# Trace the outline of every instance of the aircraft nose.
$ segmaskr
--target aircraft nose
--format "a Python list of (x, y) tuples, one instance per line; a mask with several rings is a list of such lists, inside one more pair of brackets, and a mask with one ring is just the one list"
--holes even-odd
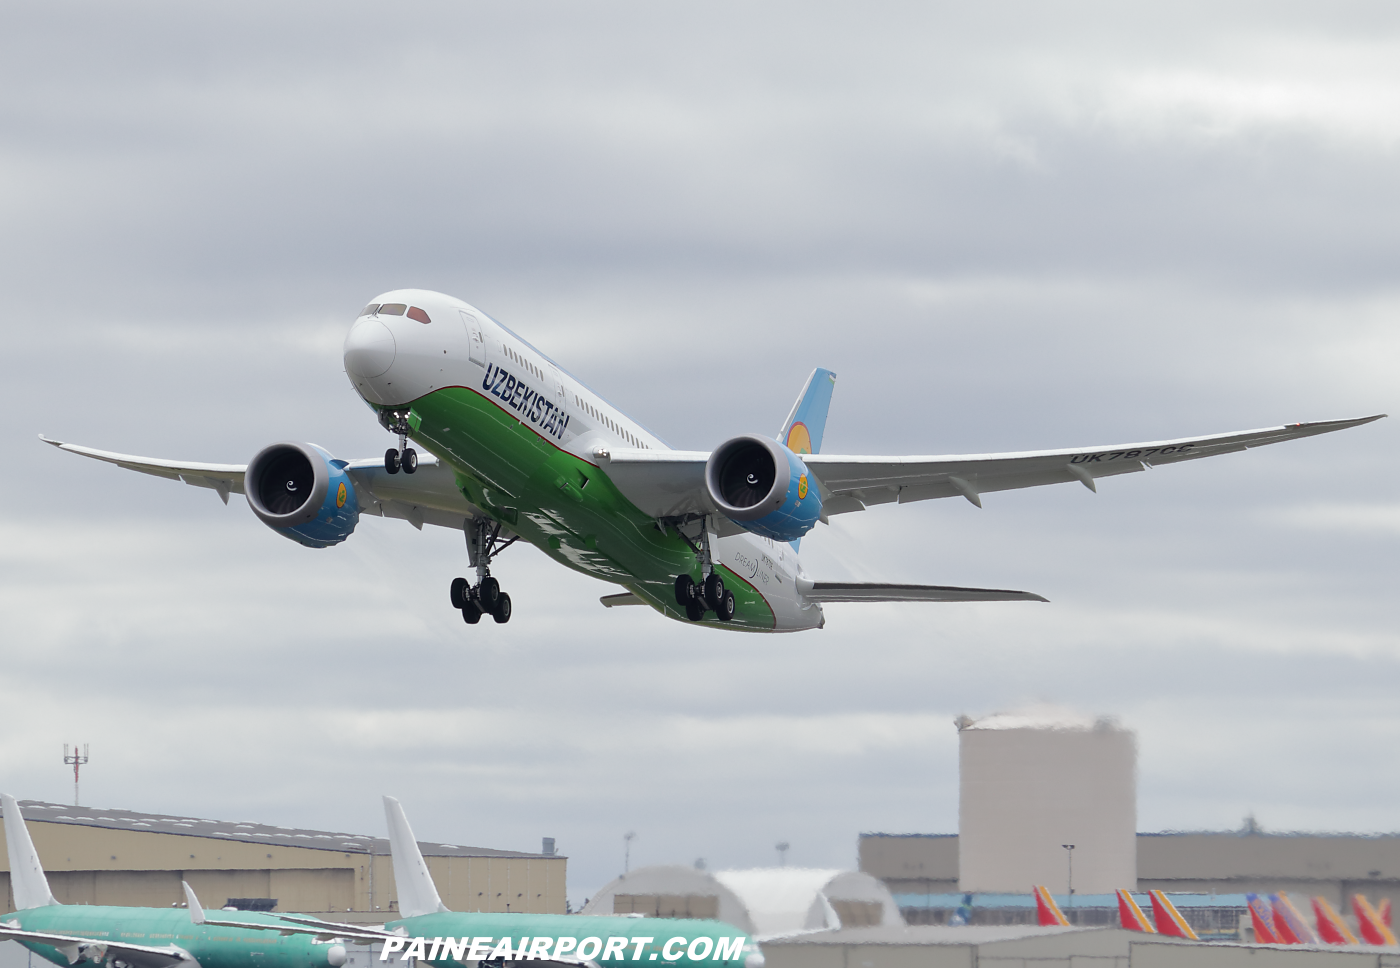
[(395, 359), (396, 347), (394, 336), (387, 326), (378, 318), (370, 316), (357, 320), (347, 336), (344, 346), (344, 363), (349, 374), (366, 379), (371, 379), (380, 376), (389, 370)]

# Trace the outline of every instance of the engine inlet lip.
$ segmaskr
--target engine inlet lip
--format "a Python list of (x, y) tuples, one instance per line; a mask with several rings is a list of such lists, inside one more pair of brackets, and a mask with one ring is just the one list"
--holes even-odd
[[(294, 441), (283, 441), (269, 445), (258, 452), (248, 464), (244, 476), (244, 492), (250, 507), (258, 518), (271, 527), (288, 528), (308, 523), (318, 516), (330, 483), (330, 476), (324, 456), (307, 444)], [(312, 484), (307, 499), (293, 511), (282, 514), (275, 513), (265, 506), (258, 494), (261, 479), (273, 461), (290, 452), (297, 454), (307, 461), (312, 471)]]
[[(706, 486), (710, 499), (719, 511), (735, 521), (752, 521), (762, 518), (784, 505), (791, 485), (791, 473), (787, 451), (775, 441), (759, 435), (745, 434), (727, 440), (712, 452), (706, 463), (705, 474)], [(774, 482), (766, 495), (751, 506), (739, 507), (725, 500), (721, 488), (721, 476), (726, 464), (736, 451), (757, 444), (770, 455), (774, 468)]]

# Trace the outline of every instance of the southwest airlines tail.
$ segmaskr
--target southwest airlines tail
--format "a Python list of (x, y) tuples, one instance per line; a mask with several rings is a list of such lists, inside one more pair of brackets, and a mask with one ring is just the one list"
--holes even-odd
[(46, 876), (34, 847), (16, 800), (8, 794), (0, 794), (0, 802), (3, 806), (4, 829), (8, 850), (11, 885), (15, 908), (20, 911), (59, 904), (51, 892)]
[(1352, 897), (1353, 911), (1357, 919), (1359, 932), (1367, 944), (1396, 946), (1398, 942), (1396, 936), (1381, 914), (1375, 909), (1364, 895), (1357, 894)]
[(1312, 903), (1317, 925), (1317, 933), (1323, 942), (1336, 945), (1357, 944), (1358, 940), (1340, 916), (1325, 898), (1313, 897)]
[(1151, 899), (1157, 931), (1162, 935), (1178, 937), (1194, 940), (1200, 940), (1194, 931), (1161, 890), (1153, 890), (1149, 892)]
[(1277, 923), (1274, 910), (1269, 900), (1255, 893), (1247, 893), (1246, 898), (1251, 918), (1255, 941), (1262, 944), (1297, 943), (1291, 940), (1285, 942), (1284, 937)]
[(1287, 896), (1286, 892), (1281, 891), (1270, 895), (1275, 924), (1282, 939), (1287, 940), (1289, 935), (1293, 939), (1287, 943), (1318, 944), (1318, 938), (1301, 913)]
[(1033, 890), (1037, 906), (1038, 922), (1039, 926), (1058, 926), (1069, 927), (1070, 923), (1061, 911), (1046, 887), (1038, 885)]
[(1121, 926), (1126, 929), (1146, 933), (1157, 933), (1155, 929), (1127, 890), (1119, 888), (1116, 892), (1118, 901)]

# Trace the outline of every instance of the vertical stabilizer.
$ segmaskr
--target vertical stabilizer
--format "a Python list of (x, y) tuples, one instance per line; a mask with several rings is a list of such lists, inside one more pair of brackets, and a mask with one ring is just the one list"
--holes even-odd
[(1036, 899), (1038, 925), (1043, 926), (1056, 926), (1069, 927), (1070, 923), (1060, 909), (1047, 888), (1043, 886), (1038, 885), (1032, 890)]
[(449, 911), (441, 900), (401, 805), (397, 799), (385, 795), (384, 800), (399, 912), (404, 918)]
[(1361, 893), (1352, 896), (1353, 911), (1357, 920), (1359, 934), (1367, 944), (1393, 946), (1397, 945), (1397, 939), (1390, 927), (1386, 925), (1381, 915)]
[(1129, 892), (1124, 889), (1117, 889), (1116, 894), (1118, 901), (1120, 917), (1120, 923), (1123, 928), (1144, 933), (1155, 934), (1156, 930), (1149, 921)]
[(1350, 929), (1325, 898), (1313, 897), (1312, 904), (1317, 926), (1317, 934), (1324, 943), (1337, 945), (1354, 945), (1359, 942)]
[(1281, 931), (1285, 927), (1295, 940), (1291, 943), (1310, 944), (1318, 944), (1318, 938), (1301, 913), (1282, 890), (1269, 896), (1274, 915), (1275, 924)]
[(1184, 938), (1191, 940), (1199, 940), (1198, 936), (1162, 890), (1151, 890), (1149, 893), (1152, 903), (1154, 919), (1158, 933), (1162, 935)]
[(11, 888), (16, 909), (20, 911), (59, 904), (52, 894), (45, 874), (17, 803), (9, 794), (0, 794), (0, 802), (3, 806), (3, 818), (9, 861)]
[(777, 439), (796, 454), (814, 454), (819, 453), (836, 376), (832, 371), (820, 367), (814, 369), (787, 418)]
[(1286, 940), (1279, 930), (1274, 911), (1268, 899), (1254, 893), (1247, 893), (1246, 898), (1251, 917), (1255, 943), (1266, 944), (1297, 943), (1291, 940)]

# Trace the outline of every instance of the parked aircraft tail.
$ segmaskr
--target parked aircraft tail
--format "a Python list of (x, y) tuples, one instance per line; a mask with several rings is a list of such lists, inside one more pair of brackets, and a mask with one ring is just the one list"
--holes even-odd
[(1386, 926), (1393, 927), (1391, 901), (1388, 897), (1382, 899), (1377, 906), (1377, 910)]
[(1038, 884), (1033, 890), (1037, 906), (1038, 922), (1039, 926), (1060, 926), (1069, 927), (1070, 923), (1060, 909), (1047, 888)]
[(1146, 933), (1156, 933), (1156, 930), (1128, 891), (1124, 889), (1118, 889), (1116, 893), (1118, 902), (1121, 926), (1126, 929)]
[(810, 375), (782, 428), (778, 440), (796, 454), (815, 454), (819, 453), (835, 382), (836, 374), (829, 370), (818, 367)]
[(3, 822), (8, 851), (11, 889), (16, 910), (20, 911), (59, 904), (52, 893), (44, 871), (16, 800), (8, 794), (0, 794), (0, 803), (3, 807)]
[(1152, 903), (1155, 923), (1158, 933), (1167, 936), (1179, 937), (1194, 940), (1200, 940), (1195, 932), (1161, 890), (1153, 890), (1149, 892)]
[(394, 875), (398, 898), (399, 911), (403, 918), (450, 911), (441, 900), (401, 805), (397, 799), (385, 795), (384, 800)]
[(1265, 944), (1288, 943), (1296, 943), (1292, 940), (1286, 940), (1277, 923), (1274, 910), (1267, 898), (1254, 893), (1247, 893), (1246, 898), (1256, 942)]
[(1385, 922), (1382, 916), (1363, 894), (1354, 894), (1352, 898), (1353, 911), (1357, 919), (1359, 934), (1368, 944), (1396, 946), (1398, 942), (1395, 934)]
[(1301, 914), (1286, 893), (1281, 891), (1271, 895), (1269, 899), (1273, 910), (1275, 924), (1281, 932), (1286, 930), (1293, 940), (1289, 943), (1318, 944), (1318, 937)]
[(1317, 925), (1317, 933), (1323, 942), (1336, 945), (1358, 944), (1358, 940), (1338, 913), (1334, 910), (1326, 899), (1321, 897), (1313, 897), (1312, 903)]

